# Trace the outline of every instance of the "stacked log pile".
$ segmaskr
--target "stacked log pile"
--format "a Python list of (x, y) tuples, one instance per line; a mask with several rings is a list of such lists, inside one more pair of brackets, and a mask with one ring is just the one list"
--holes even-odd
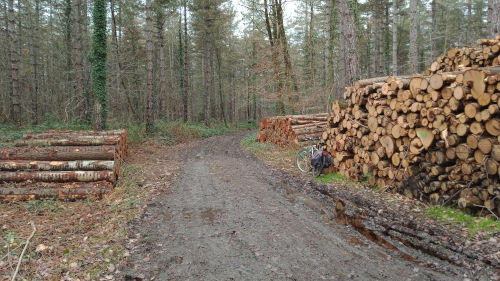
[(298, 147), (310, 142), (313, 138), (319, 138), (326, 128), (328, 115), (326, 112), (321, 114), (296, 115), (269, 117), (271, 118), (263, 118), (260, 124), (260, 131), (257, 140), (260, 142), (271, 142), (283, 147)]
[(120, 176), (120, 167), (128, 153), (126, 130), (96, 131), (72, 131), (50, 130), (40, 133), (29, 133), (24, 135), (22, 139), (17, 141), (12, 145), (0, 148), (0, 200), (32, 200), (42, 198), (70, 199), (91, 198), (100, 198), (105, 194), (110, 192)]
[(447, 72), (465, 70), (463, 69), (469, 67), (473, 68), (489, 66), (495, 66), (500, 65), (500, 36), (498, 36), (494, 39), (482, 39), (478, 40), (477, 45), (472, 47), (453, 48), (447, 51), (446, 55), (439, 56), (423, 74), (427, 76), (440, 72)]
[(409, 197), (436, 203), (455, 204), (461, 207), (500, 214), (500, 67), (485, 67), (455, 72), (437, 73), (430, 76), (376, 78), (357, 82), (344, 93), (347, 105), (342, 108), (337, 101), (332, 107), (333, 112), (328, 121), (328, 129), (323, 133), (322, 138), (333, 158), (334, 165), (340, 172), (354, 180), (367, 179), (369, 184), (384, 189), (402, 193)]

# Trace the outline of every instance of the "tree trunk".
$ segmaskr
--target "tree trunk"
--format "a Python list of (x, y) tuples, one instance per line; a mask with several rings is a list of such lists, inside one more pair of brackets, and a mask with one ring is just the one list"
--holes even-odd
[(220, 111), (221, 117), (224, 122), (224, 123), (227, 127), (227, 122), (226, 118), (224, 101), (223, 88), (221, 73), (221, 63), (222, 65), (220, 51), (218, 48), (216, 51), (217, 64), (218, 80), (219, 104), (220, 106)]
[(148, 135), (152, 135), (153, 131), (153, 74), (153, 44), (152, 40), (153, 34), (152, 9), (151, 0), (146, 0), (146, 57), (146, 131)]
[(31, 118), (34, 125), (38, 125), (38, 106), (39, 86), (38, 60), (39, 52), (39, 17), (40, 11), (39, 0), (35, 0), (35, 12), (34, 16), (35, 18), (33, 23), (31, 7), (29, 13), (30, 28), (31, 30), (30, 35), (31, 45), (30, 43), (31, 49), (32, 79), (33, 79), (32, 83), (31, 104), (32, 117)]
[(112, 190), (114, 184), (104, 181), (97, 182), (91, 182), (51, 183), (45, 182), (27, 183), (23, 183), (9, 184), (11, 183), (0, 184), (0, 199), (7, 200), (30, 200), (52, 198), (61, 199), (59, 200), (69, 199), (101, 198)]
[(436, 32), (437, 34), (437, 21), (436, 8), (437, 10), (436, 4), (437, 6), (436, 0), (432, 0), (431, 5), (431, 22), (432, 26), (431, 27), (431, 40), (430, 45), (431, 51), (430, 53), (432, 57), (432, 59), (435, 59), (437, 51), (436, 45), (437, 41), (438, 41), (436, 37), (437, 37)]
[(81, 0), (73, 0), (73, 4), (74, 26), (75, 29), (74, 34), (74, 42), (73, 46), (74, 50), (74, 69), (76, 81), (74, 82), (75, 97), (77, 100), (77, 104), (83, 103), (84, 105), (77, 109), (78, 114), (80, 120), (87, 120), (86, 113), (86, 101), (84, 72), (85, 72), (83, 64), (83, 57), (84, 57), (82, 45), (82, 14), (81, 7), (82, 5)]
[(488, 11), (487, 18), (488, 36), (494, 38), (495, 36), (500, 34), (500, 0), (488, 0)]
[(419, 23), (418, 18), (418, 0), (410, 0), (410, 6), (409, 10), (410, 16), (410, 40), (409, 49), (410, 65), (410, 69), (409, 69), (411, 73), (418, 73), (418, 46), (417, 44)]
[(373, 2), (374, 8), (373, 12), (372, 19), (374, 23), (374, 57), (373, 55), (374, 60), (373, 64), (374, 70), (374, 76), (382, 76), (384, 73), (384, 49), (383, 51), (384, 44), (383, 27), (384, 29), (383, 20), (384, 15), (383, 10), (383, 0), (378, 0)]
[(278, 27), (279, 26), (278, 35), (280, 42), (283, 54), (285, 65), (285, 74), (286, 84), (288, 96), (289, 106), (293, 114), (295, 110), (295, 103), (297, 98), (294, 98), (298, 92), (297, 78), (293, 70), (291, 58), (288, 49), (288, 45), (284, 27), (283, 14), (282, 5), (281, 0), (276, 0), (277, 7), (276, 7)]
[[(160, 116), (164, 118), (168, 116), (165, 111), (166, 111), (167, 90), (166, 73), (165, 54), (164, 56), (165, 49), (165, 45), (164, 32), (163, 32), (165, 20), (164, 18), (164, 14), (162, 10), (157, 11), (157, 22), (156, 26), (157, 26), (159, 49), (159, 78), (160, 82), (159, 89), (160, 111)], [(164, 7), (159, 7), (160, 10)]]
[(342, 22), (341, 29), (341, 36), (340, 40), (341, 44), (341, 53), (343, 56), (343, 72), (342, 83), (339, 85), (342, 92), (345, 87), (353, 84), (357, 77), (359, 65), (357, 53), (358, 47), (356, 28), (355, 15), (353, 10), (357, 2), (353, 0), (339, 0), (339, 4), (340, 22)]
[(115, 145), (120, 143), (121, 137), (117, 135), (101, 136), (76, 136), (78, 135), (67, 136), (61, 135), (63, 136), (55, 136), (55, 138), (28, 139), (18, 140), (14, 143), (16, 147), (17, 146), (84, 146), (107, 145)]
[(93, 160), (63, 161), (43, 161), (21, 160), (0, 160), (0, 171), (12, 171), (27, 170), (50, 171), (63, 171), (86, 170), (92, 171), (95, 170), (113, 170), (115, 166), (115, 161)]
[(106, 82), (107, 70), (106, 64), (107, 54), (106, 15), (106, 4), (105, 0), (94, 0), (93, 21), (94, 25), (92, 47), (92, 73), (93, 91), (95, 96), (94, 113), (94, 128), (97, 130), (101, 130), (106, 127), (107, 115), (107, 100), (108, 102)]
[(112, 30), (112, 40), (114, 48), (115, 70), (115, 96), (117, 97), (121, 97), (120, 82), (121, 84), (121, 68), (119, 46), (118, 41), (117, 26), (115, 12), (115, 2), (114, 0), (110, 0), (110, 6), (112, 25), (111, 24)]
[(210, 74), (210, 62), (211, 58), (210, 55), (210, 51), (207, 40), (205, 42), (203, 58), (204, 83), (205, 101), (205, 124), (206, 126), (210, 126), (211, 122), (211, 90), (212, 88)]
[(70, 91), (70, 87), (72, 80), (72, 56), (71, 52), (72, 48), (72, 25), (73, 21), (71, 16), (72, 10), (72, 5), (71, 0), (65, 0), (64, 5), (64, 37), (65, 51), (64, 49), (66, 63), (64, 71), (65, 73), (65, 83), (64, 87), (68, 100), (74, 99), (71, 89)]
[(398, 29), (399, 13), (398, 9), (397, 0), (393, 0), (392, 5), (393, 14), (392, 23), (392, 74), (394, 75), (398, 75)]
[(187, 0), (184, 0), (183, 2), (184, 26), (184, 39), (183, 62), (183, 97), (182, 95), (183, 101), (183, 118), (184, 122), (188, 122), (188, 113), (189, 93), (189, 79), (188, 57), (189, 59), (188, 52), (189, 50), (188, 45), (188, 41), (187, 18)]
[[(270, 44), (273, 66), (275, 84), (277, 96), (277, 108), (278, 114), (282, 115), (285, 114), (285, 108), (283, 100), (283, 85), (281, 79), (281, 65), (278, 56), (278, 52), (276, 44), (277, 42), (277, 35), (275, 21), (274, 19), (272, 26), (270, 20), (268, 4), (267, 0), (264, 0), (265, 20), (269, 43)], [(272, 7), (273, 15), (275, 15), (274, 0)]]
[(52, 147), (39, 147), (35, 148), (29, 147), (24, 147), (6, 148), (0, 149), (0, 160), (35, 160), (52, 161), (61, 160), (65, 161), (84, 160), (115, 160), (115, 146), (59, 146), (61, 147), (56, 146)]
[(18, 62), (19, 64), (18, 52), (16, 43), (17, 39), (15, 28), (16, 23), (15, 21), (14, 0), (8, 0), (8, 27), (7, 25), (8, 40), (10, 63), (10, 70), (11, 82), (10, 95), (11, 105), (10, 118), (16, 125), (20, 125), (21, 121), (21, 106), (20, 102), (19, 81), (19, 69)]

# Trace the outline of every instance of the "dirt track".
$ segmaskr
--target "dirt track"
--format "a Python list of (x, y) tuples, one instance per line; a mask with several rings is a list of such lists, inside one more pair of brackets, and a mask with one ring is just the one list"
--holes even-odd
[(467, 277), (488, 280), (480, 276), (472, 276), (465, 270), (433, 257), (415, 251), (395, 250), (372, 242), (352, 228), (336, 223), (334, 217), (323, 207), (322, 202), (303, 193), (283, 190), (283, 176), (280, 171), (270, 169), (262, 162), (240, 148), (240, 142), (245, 133), (210, 138), (190, 145), (166, 156), (177, 160), (181, 168), (172, 185), (165, 193), (160, 193), (146, 209), (143, 217), (133, 222), (130, 227), (128, 248), (130, 252), (127, 263), (120, 271), (119, 280), (208, 280), (463, 280)]

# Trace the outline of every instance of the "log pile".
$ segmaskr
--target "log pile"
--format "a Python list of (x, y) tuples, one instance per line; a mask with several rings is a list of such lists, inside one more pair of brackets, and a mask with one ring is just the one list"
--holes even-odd
[(482, 39), (478, 40), (477, 45), (472, 47), (453, 48), (447, 51), (446, 55), (439, 56), (423, 74), (427, 76), (440, 72), (448, 72), (464, 70), (466, 68), (475, 68), (489, 66), (495, 66), (500, 65), (500, 36), (498, 36), (494, 39)]
[(40, 133), (26, 133), (22, 139), (0, 149), (0, 200), (31, 200), (44, 198), (67, 199), (100, 198), (111, 191), (120, 175), (120, 167), (128, 153), (127, 136), (126, 130), (94, 131), (77, 131), (50, 130)]
[(283, 147), (298, 147), (310, 142), (313, 138), (319, 138), (326, 128), (328, 115), (326, 112), (321, 114), (296, 115), (269, 117), (271, 118), (263, 118), (260, 124), (260, 130), (257, 141), (262, 142), (271, 142)]
[(388, 77), (358, 81), (352, 87), (348, 87), (344, 95), (347, 105), (342, 108), (337, 101), (332, 106), (332, 113), (328, 120), (328, 128), (322, 135), (322, 141), (326, 143), (328, 151), (332, 154), (334, 165), (340, 172), (354, 180), (367, 180), (370, 185), (404, 194), (409, 197), (438, 204), (454, 204), (460, 207), (487, 213), (500, 214), (500, 67), (483, 67), (464, 71), (435, 73), (431, 76), (401, 77)]

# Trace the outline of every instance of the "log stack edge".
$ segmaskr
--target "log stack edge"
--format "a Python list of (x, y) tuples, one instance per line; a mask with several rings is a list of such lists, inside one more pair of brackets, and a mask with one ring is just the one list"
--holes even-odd
[(121, 165), (128, 154), (127, 135), (127, 130), (92, 131), (48, 130), (41, 133), (25, 133), (23, 138), (5, 146), (0, 147), (0, 200), (31, 200), (47, 198), (62, 199), (100, 198), (112, 190), (121, 174)]
[(327, 127), (328, 113), (319, 113), (321, 114), (298, 115), (278, 116), (266, 118), (264, 117), (260, 123), (260, 130), (257, 141), (262, 142), (271, 142), (283, 147), (298, 147), (310, 142), (311, 139), (320, 137)]

